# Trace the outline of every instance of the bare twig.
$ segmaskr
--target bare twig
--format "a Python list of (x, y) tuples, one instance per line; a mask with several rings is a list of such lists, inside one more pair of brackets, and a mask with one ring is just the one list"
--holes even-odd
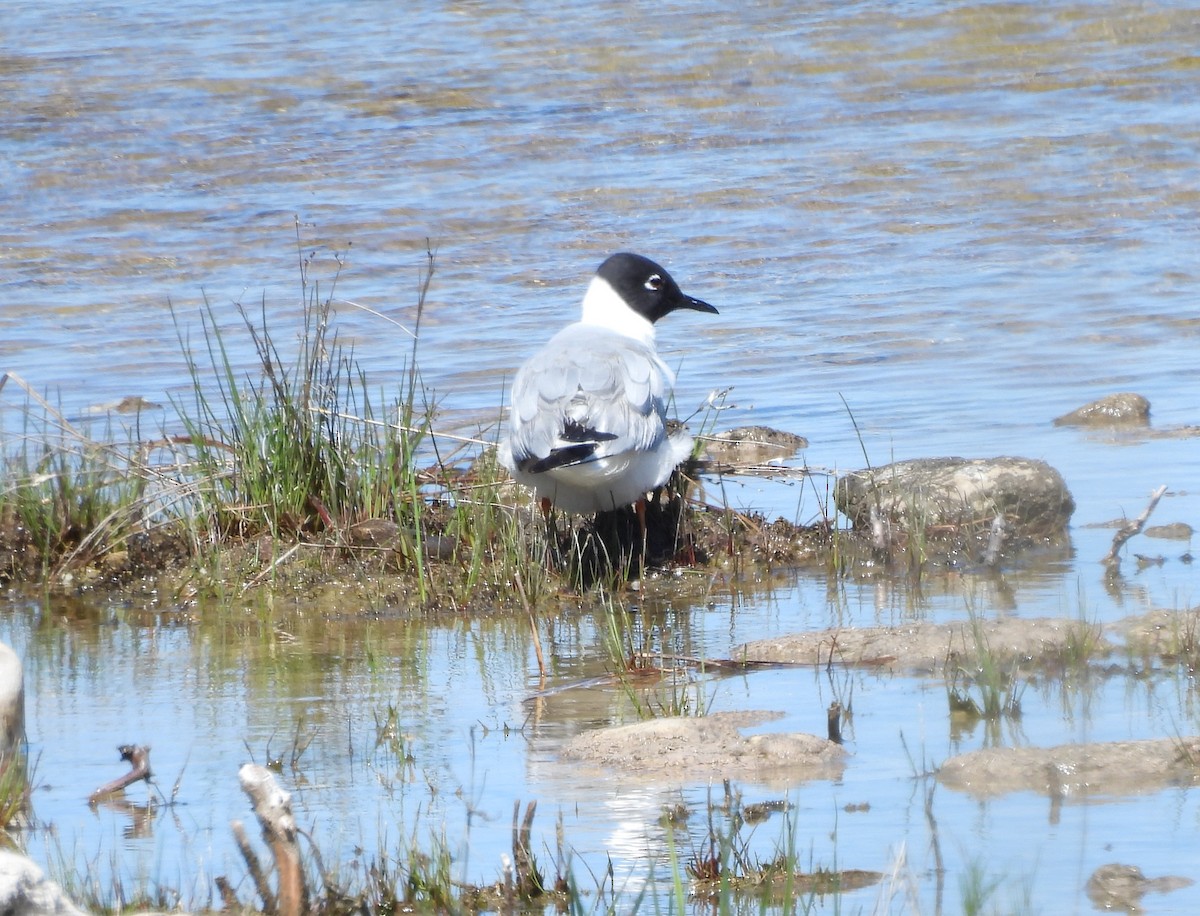
[(216, 876), (215, 881), (222, 903), (222, 909), (228, 912), (239, 912), (242, 910), (235, 891), (225, 876)]
[(515, 583), (521, 601), (529, 619), (534, 646), (539, 668), (540, 679), (544, 683), (546, 675), (546, 667), (543, 654), (540, 636), (535, 616), (524, 587), (520, 572), (518, 571), (513, 574)]
[(112, 795), (123, 792), (126, 787), (140, 780), (151, 781), (152, 777), (149, 761), (150, 746), (120, 745), (118, 749), (122, 759), (130, 763), (131, 771), (97, 789), (88, 797), (89, 804), (94, 805), (100, 800)]
[(1153, 512), (1161, 498), (1167, 490), (1167, 485), (1162, 485), (1153, 492), (1147, 505), (1139, 517), (1128, 522), (1115, 533), (1110, 550), (1101, 562), (1108, 567), (1112, 572), (1120, 565), (1119, 551), (1128, 540), (1142, 531), (1148, 519)]
[(244, 859), (263, 905), (263, 911), (266, 916), (274, 916), (277, 912), (277, 903), (275, 895), (270, 886), (261, 864), (250, 843), (242, 822), (234, 819), (231, 823), (231, 829), (236, 843)]

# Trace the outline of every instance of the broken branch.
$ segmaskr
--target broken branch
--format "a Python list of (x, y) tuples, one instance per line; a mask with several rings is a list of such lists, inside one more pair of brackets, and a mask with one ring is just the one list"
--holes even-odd
[(1129, 539), (1141, 532), (1150, 516), (1167, 489), (1166, 484), (1156, 489), (1151, 495), (1150, 500), (1143, 512), (1135, 519), (1127, 523), (1115, 533), (1110, 550), (1101, 562), (1113, 571), (1120, 564), (1119, 551)]
[(120, 745), (118, 749), (122, 759), (130, 763), (132, 769), (127, 773), (96, 789), (88, 798), (89, 805), (94, 805), (99, 801), (107, 797), (123, 792), (126, 787), (140, 780), (150, 781), (152, 777), (149, 761), (150, 746)]
[(242, 789), (250, 799), (263, 831), (264, 840), (270, 848), (275, 861), (277, 876), (277, 913), (281, 916), (300, 916), (308, 911), (308, 894), (297, 840), (298, 830), (291, 807), (291, 796), (277, 782), (273, 774), (264, 767), (254, 764), (246, 764), (239, 769), (239, 779)]

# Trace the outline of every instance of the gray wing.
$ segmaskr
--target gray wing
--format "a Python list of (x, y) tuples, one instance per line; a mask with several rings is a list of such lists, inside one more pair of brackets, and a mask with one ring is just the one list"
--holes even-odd
[(574, 324), (560, 332), (519, 371), (513, 383), (510, 441), (513, 462), (523, 470), (536, 472), (629, 451), (651, 449), (664, 439), (665, 398), (669, 395), (670, 375), (649, 346), (602, 329)]

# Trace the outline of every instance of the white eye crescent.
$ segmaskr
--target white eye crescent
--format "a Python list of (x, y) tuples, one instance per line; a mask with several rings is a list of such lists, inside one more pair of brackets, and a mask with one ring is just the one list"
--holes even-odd
[(658, 274), (653, 274), (647, 278), (644, 285), (647, 290), (654, 291), (658, 291), (662, 289), (664, 285), (663, 278)]

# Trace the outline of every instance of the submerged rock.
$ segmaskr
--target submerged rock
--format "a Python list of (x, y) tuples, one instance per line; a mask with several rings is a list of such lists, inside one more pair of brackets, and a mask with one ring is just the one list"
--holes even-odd
[(1190, 525), (1180, 522), (1161, 525), (1149, 526), (1142, 532), (1146, 537), (1171, 540), (1188, 540), (1194, 535), (1194, 530)]
[(565, 758), (610, 767), (658, 782), (687, 782), (734, 778), (769, 784), (790, 784), (803, 779), (841, 779), (847, 755), (846, 749), (822, 737), (800, 733), (772, 733), (744, 736), (740, 730), (782, 717), (782, 713), (758, 712), (732, 712), (693, 717), (667, 717), (590, 731), (572, 738), (564, 747)]
[(138, 396), (127, 396), (118, 400), (101, 403), (84, 407), (81, 413), (85, 415), (93, 415), (113, 413), (124, 414), (137, 414), (144, 411), (159, 410), (163, 409), (161, 404), (155, 403)]
[(1144, 396), (1134, 393), (1117, 393), (1098, 399), (1054, 420), (1054, 425), (1143, 427), (1149, 425), (1150, 403)]
[(993, 662), (1003, 667), (1054, 668), (1069, 658), (1081, 655), (1092, 658), (1106, 656), (1113, 648), (1097, 624), (1072, 619), (1003, 617), (995, 619), (949, 624), (916, 623), (893, 627), (844, 628), (800, 633), (751, 642), (735, 648), (732, 656), (744, 661), (821, 666), (827, 664), (918, 673), (937, 673), (978, 667), (985, 651)]
[(1098, 867), (1086, 883), (1086, 893), (1094, 905), (1102, 911), (1118, 911), (1128, 913), (1143, 912), (1139, 900), (1149, 892), (1166, 893), (1195, 884), (1192, 879), (1180, 876), (1164, 876), (1152, 879), (1145, 876), (1141, 869), (1136, 866), (1112, 863)]
[(1019, 791), (1033, 791), (1060, 802), (1100, 795), (1120, 796), (1152, 793), (1166, 788), (1193, 786), (1199, 784), (1200, 737), (1065, 745), (1048, 748), (1025, 747), (989, 748), (959, 755), (944, 761), (938, 773), (939, 782), (984, 799)]
[(1064, 532), (1076, 505), (1059, 471), (1039, 460), (1016, 457), (973, 459), (950, 457), (909, 460), (853, 472), (839, 479), (835, 489), (836, 506), (859, 529), (870, 529), (885, 525), (906, 534), (931, 539), (985, 534), (999, 523), (1005, 538), (1051, 538)]
[(764, 464), (789, 458), (808, 446), (808, 441), (804, 437), (765, 426), (749, 426), (731, 429), (714, 435), (705, 439), (704, 450), (706, 456), (719, 464), (737, 468)]

